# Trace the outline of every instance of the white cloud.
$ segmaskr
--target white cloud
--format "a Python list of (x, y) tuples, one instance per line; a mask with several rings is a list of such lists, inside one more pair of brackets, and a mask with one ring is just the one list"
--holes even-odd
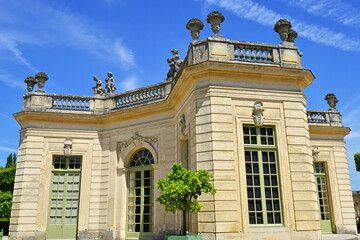
[(22, 52), (18, 49), (18, 44), (14, 41), (13, 40), (1, 35), (0, 36), (0, 45), (2, 45), (14, 54), (16, 58), (30, 69), (34, 71), (34, 72), (38, 72), (38, 70), (33, 67), (23, 56)]
[(138, 80), (136, 76), (132, 75), (134, 76), (131, 76), (124, 81), (123, 80), (120, 84), (120, 89), (123, 91), (127, 91), (132, 90), (137, 88), (137, 84)]
[(133, 52), (125, 46), (124, 46), (120, 40), (121, 39), (117, 39), (115, 42), (114, 50), (118, 57), (124, 68), (127, 69), (130, 67), (131, 67), (135, 66), (135, 62)]
[(288, 1), (288, 0), (286, 2), (291, 5), (299, 7), (314, 15), (329, 18), (344, 25), (351, 26), (360, 27), (360, 11), (349, 4), (343, 1), (339, 0), (292, 0)]
[(0, 146), (0, 151), (13, 152), (17, 153), (18, 150), (16, 149), (6, 147), (2, 146)]
[(218, 6), (232, 12), (236, 15), (243, 18), (259, 23), (259, 24), (272, 27), (280, 18), (285, 18), (291, 21), (294, 29), (298, 32), (299, 36), (304, 37), (312, 41), (323, 45), (335, 47), (344, 50), (348, 51), (348, 50), (360, 52), (360, 40), (351, 38), (342, 33), (332, 31), (331, 29), (308, 23), (294, 19), (288, 16), (279, 14), (272, 10), (251, 0), (203, 0), (207, 2), (206, 3)]
[(53, 45), (65, 46), (91, 54), (111, 64), (119, 64), (126, 69), (135, 66), (135, 60), (132, 50), (120, 41), (120, 36), (108, 36), (102, 31), (96, 18), (90, 18), (87, 16), (82, 16), (78, 13), (73, 13), (66, 9), (52, 7), (35, 0), (26, 0), (21, 2), (13, 1), (0, 2), (0, 15), (5, 12), (15, 14), (19, 18), (12, 23), (4, 24), (0, 21), (0, 36), (7, 41), (5, 46), (14, 53), (16, 57), (29, 67), (33, 67), (23, 56), (18, 47), (19, 43), (38, 46)]
[(4, 83), (10, 87), (17, 89), (24, 90), (26, 90), (26, 84), (22, 81), (20, 81), (14, 78), (11, 74), (1, 71), (1, 68), (0, 70), (0, 82)]

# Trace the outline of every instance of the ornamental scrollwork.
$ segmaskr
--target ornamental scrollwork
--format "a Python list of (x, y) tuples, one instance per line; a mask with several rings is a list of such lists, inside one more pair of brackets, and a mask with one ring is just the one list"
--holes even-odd
[(137, 148), (141, 148), (145, 142), (146, 143), (147, 143), (153, 146), (153, 147), (157, 146), (158, 140), (158, 138), (156, 137), (144, 137), (137, 133), (128, 140), (127, 141), (119, 142), (118, 145), (118, 151), (120, 155), (126, 148), (132, 144)]

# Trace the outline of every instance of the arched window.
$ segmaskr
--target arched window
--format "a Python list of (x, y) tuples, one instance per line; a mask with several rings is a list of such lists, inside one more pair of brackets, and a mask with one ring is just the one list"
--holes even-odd
[(129, 167), (133, 167), (150, 165), (154, 163), (154, 160), (152, 155), (150, 151), (146, 149), (142, 149), (142, 150), (137, 151), (132, 157), (129, 164)]
[(146, 149), (140, 149), (132, 155), (129, 161), (128, 168), (128, 203), (127, 226), (127, 238), (136, 239), (151, 239), (153, 236), (153, 205), (154, 201), (153, 196), (153, 189), (154, 185), (153, 181), (153, 169), (151, 165), (154, 163), (154, 158), (150, 151)]

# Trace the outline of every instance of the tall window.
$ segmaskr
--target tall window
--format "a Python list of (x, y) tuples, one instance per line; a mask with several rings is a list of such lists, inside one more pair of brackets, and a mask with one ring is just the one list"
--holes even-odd
[(141, 149), (131, 157), (129, 165), (128, 185), (129, 189), (128, 198), (128, 213), (127, 234), (127, 238), (136, 239), (144, 239), (151, 238), (153, 230), (153, 170), (151, 164), (155, 163), (150, 151), (146, 149)]
[(247, 181), (248, 211), (250, 224), (281, 224), (282, 222), (281, 206), (278, 171), (276, 145), (274, 129), (271, 127), (263, 127), (243, 126), (243, 136), (245, 151), (246, 177)]

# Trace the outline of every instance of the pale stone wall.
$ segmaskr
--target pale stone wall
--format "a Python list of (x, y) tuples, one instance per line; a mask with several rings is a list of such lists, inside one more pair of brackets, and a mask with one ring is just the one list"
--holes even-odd
[[(318, 161), (325, 162), (327, 169), (327, 176), (329, 188), (330, 204), (332, 216), (331, 217), (333, 228), (336, 233), (346, 233), (355, 234), (357, 233), (355, 216), (351, 187), (346, 151), (346, 146), (344, 140), (344, 136), (348, 133), (345, 128), (340, 127), (336, 128), (330, 128), (326, 130), (319, 130), (316, 126), (312, 126), (310, 131), (311, 135), (311, 146), (319, 148), (319, 157)], [(344, 129), (344, 132), (335, 132), (339, 129)]]

